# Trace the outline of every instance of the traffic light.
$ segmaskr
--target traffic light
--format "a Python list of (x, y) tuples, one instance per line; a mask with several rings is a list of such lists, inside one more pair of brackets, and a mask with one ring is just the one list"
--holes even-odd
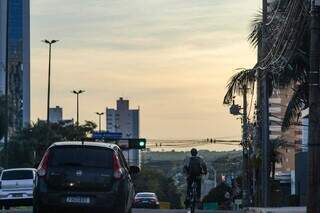
[(146, 147), (146, 139), (129, 139), (129, 149), (145, 149)]

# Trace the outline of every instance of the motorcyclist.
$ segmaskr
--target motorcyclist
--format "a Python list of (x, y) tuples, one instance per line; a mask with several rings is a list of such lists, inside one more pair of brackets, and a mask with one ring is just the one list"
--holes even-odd
[(185, 164), (183, 169), (185, 174), (187, 175), (187, 194), (185, 203), (186, 207), (188, 207), (190, 202), (189, 197), (191, 190), (192, 184), (194, 181), (197, 185), (197, 201), (200, 201), (201, 195), (201, 187), (202, 175), (206, 175), (207, 173), (207, 166), (205, 162), (202, 157), (198, 156), (198, 152), (197, 149), (193, 148), (192, 150), (191, 148), (191, 156), (186, 159)]

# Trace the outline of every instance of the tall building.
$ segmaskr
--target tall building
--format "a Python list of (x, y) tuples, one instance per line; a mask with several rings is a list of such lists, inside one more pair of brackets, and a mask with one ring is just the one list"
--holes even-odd
[[(107, 108), (106, 111), (106, 116), (107, 132), (113, 132), (122, 133), (122, 137), (127, 139), (130, 138), (139, 138), (139, 133), (140, 129), (139, 127), (140, 123), (139, 116), (139, 109), (129, 109), (129, 100), (125, 100), (121, 97), (117, 102), (117, 109)], [(135, 165), (140, 166), (140, 162), (141, 156), (139, 150), (131, 150), (128, 152), (123, 152), (130, 165)]]
[(61, 107), (57, 106), (54, 108), (50, 108), (49, 111), (49, 121), (52, 123), (58, 123), (62, 121), (63, 121), (63, 109)]
[[(6, 84), (8, 84), (9, 116), (9, 132), (12, 132), (23, 127), (24, 125), (29, 124), (30, 120), (30, 4), (29, 0), (1, 0), (0, 3), (0, 94), (4, 95), (5, 93)], [(8, 75), (8, 80), (6, 83), (6, 71)]]
[(276, 89), (272, 96), (269, 100), (270, 128), (270, 140), (279, 138), (284, 140), (288, 142), (292, 145), (284, 148), (280, 150), (281, 154), (281, 161), (277, 165), (276, 171), (284, 173), (289, 173), (295, 169), (295, 155), (296, 151), (295, 144), (301, 144), (302, 134), (301, 127), (292, 125), (287, 131), (283, 132), (281, 129), (282, 125), (282, 121), (284, 117), (288, 104), (292, 96), (293, 92), (292, 87), (287, 87), (289, 88), (284, 88)]
[(117, 107), (116, 109), (108, 108), (106, 110), (106, 117), (107, 131), (112, 132), (121, 132), (124, 138), (139, 138), (139, 109), (130, 109), (129, 106), (129, 100), (125, 100), (121, 97), (117, 102)]

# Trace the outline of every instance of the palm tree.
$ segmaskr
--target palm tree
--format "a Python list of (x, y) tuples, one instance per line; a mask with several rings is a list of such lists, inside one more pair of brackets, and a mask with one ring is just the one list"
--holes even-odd
[[(296, 123), (300, 116), (301, 110), (308, 107), (308, 78), (307, 74), (309, 69), (309, 57), (308, 52), (309, 42), (307, 30), (309, 23), (309, 15), (304, 13), (305, 19), (300, 19), (304, 22), (302, 30), (299, 28), (302, 23), (294, 26), (291, 32), (297, 31), (302, 32), (294, 38), (297, 45), (290, 50), (290, 54), (282, 60), (286, 62), (279, 67), (273, 66), (267, 70), (266, 74), (270, 80), (270, 96), (273, 89), (292, 87), (293, 94), (286, 110), (282, 124), (283, 131), (286, 131), (291, 125)], [(237, 69), (238, 72), (231, 77), (227, 85), (227, 92), (224, 98), (224, 104), (231, 104), (234, 96), (241, 95), (241, 89), (247, 84), (253, 93), (255, 83), (257, 79), (257, 72), (262, 63), (258, 63), (253, 69)], [(262, 40), (262, 13), (258, 12), (253, 18), (251, 26), (251, 31), (248, 37), (248, 40), (253, 47), (257, 47)], [(269, 24), (266, 31), (269, 36), (267, 41), (267, 45), (270, 49), (278, 42), (277, 39), (272, 32), (283, 21), (283, 17), (279, 17), (273, 24)], [(290, 1), (279, 1), (284, 5), (279, 5), (284, 8)], [(277, 1), (273, 4), (277, 5)], [(281, 46), (283, 44), (277, 44)]]
[(242, 95), (243, 89), (244, 88), (246, 87), (248, 89), (247, 92), (253, 92), (255, 87), (256, 77), (256, 69), (251, 69), (239, 68), (237, 73), (233, 75), (227, 85), (227, 92), (225, 95), (224, 100), (224, 104), (231, 105), (234, 97), (234, 96), (238, 95)]
[(271, 176), (273, 180), (275, 177), (275, 173), (276, 163), (281, 163), (283, 154), (280, 150), (281, 150), (285, 148), (290, 148), (295, 147), (288, 142), (280, 138), (276, 138), (278, 139), (274, 139), (270, 140), (271, 145), (270, 160), (270, 167), (271, 167), (269, 171), (271, 171)]
[[(276, 164), (282, 162), (282, 159), (283, 153), (280, 151), (284, 148), (290, 148), (295, 147), (288, 142), (280, 138), (276, 138), (278, 139), (274, 139), (270, 140), (271, 148), (270, 155), (270, 159), (269, 170), (271, 174), (272, 179), (276, 178), (275, 177), (275, 172)], [(257, 173), (261, 165), (261, 151), (259, 147), (256, 154), (256, 155), (251, 157), (251, 163), (254, 169), (255, 169)]]
[[(289, 33), (276, 34), (277, 30), (286, 23), (283, 20), (285, 11), (278, 17), (274, 17), (275, 21), (267, 24), (266, 31), (267, 37), (266, 44), (267, 48), (272, 50), (275, 47), (285, 47), (287, 43), (294, 43), (295, 45), (290, 48), (289, 54), (286, 54), (278, 56), (281, 62), (280, 64), (276, 63), (266, 69), (264, 73), (270, 81), (270, 96), (273, 89), (291, 87), (294, 93), (289, 102), (282, 124), (283, 131), (287, 130), (289, 126), (295, 123), (299, 117), (302, 109), (308, 107), (308, 78), (307, 74), (309, 69), (309, 37), (308, 33), (309, 19), (309, 14), (304, 13), (302, 19), (297, 17), (295, 24), (292, 25)], [(258, 62), (252, 69), (238, 69), (236, 74), (231, 77), (227, 85), (227, 91), (224, 98), (224, 104), (228, 105), (232, 104), (233, 96), (242, 95), (242, 88), (247, 85), (253, 93), (254, 91), (258, 72), (263, 67), (270, 64), (270, 57)], [(252, 29), (247, 39), (253, 47), (259, 46), (262, 42), (263, 30), (262, 13), (258, 12), (252, 21)], [(275, 166), (281, 157), (281, 152), (279, 152), (279, 147), (284, 147), (284, 143), (278, 141), (272, 142), (270, 161), (270, 169), (273, 179), (275, 175)], [(254, 156), (251, 156), (250, 162), (252, 163), (254, 170), (254, 176), (259, 177), (261, 160), (260, 149), (255, 147), (256, 151)], [(292, 0), (279, 0), (274, 3), (282, 3), (281, 7), (285, 8)], [(278, 36), (284, 35), (291, 38), (291, 40), (287, 38), (288, 42), (282, 43), (284, 40), (279, 40)], [(256, 190), (254, 198), (258, 199), (259, 190)], [(268, 54), (268, 56), (273, 56), (273, 54)], [(257, 180), (257, 184), (259, 184), (259, 178)], [(261, 144), (253, 144), (258, 146)], [(271, 58), (272, 63), (274, 58)], [(289, 37), (293, 35), (295, 37)]]

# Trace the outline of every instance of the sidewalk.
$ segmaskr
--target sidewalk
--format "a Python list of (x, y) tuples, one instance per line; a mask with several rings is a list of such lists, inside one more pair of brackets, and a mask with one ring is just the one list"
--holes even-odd
[(306, 213), (306, 207), (283, 207), (281, 208), (251, 208), (243, 212), (250, 213)]

